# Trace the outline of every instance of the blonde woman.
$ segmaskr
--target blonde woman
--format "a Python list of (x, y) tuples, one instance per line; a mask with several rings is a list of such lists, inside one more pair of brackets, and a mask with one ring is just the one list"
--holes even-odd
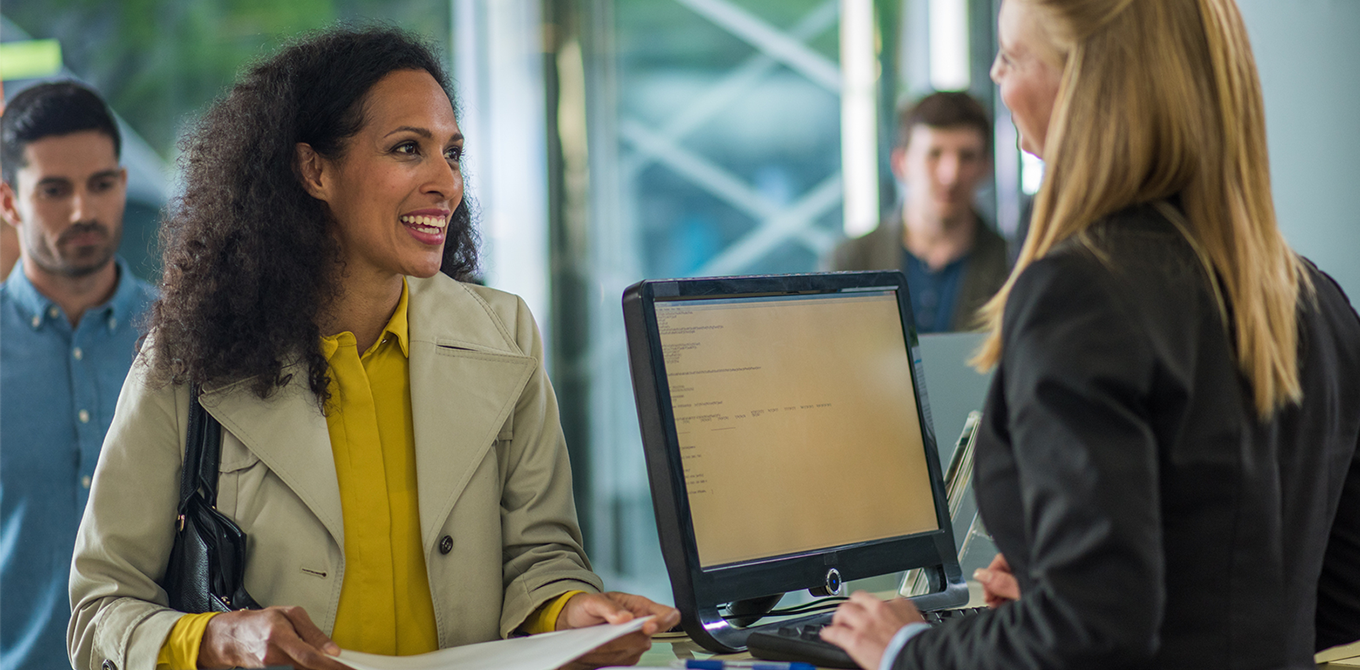
[(882, 602), (861, 593), (839, 609), (823, 637), (844, 647), (865, 668), (1312, 668), (1313, 650), (1360, 637), (1360, 321), (1335, 283), (1289, 249), (1276, 227), (1270, 189), (1261, 92), (1244, 28), (1234, 0), (1004, 0), (998, 24), (1001, 49), (992, 72), (1020, 132), (1022, 149), (1044, 158), (1049, 169), (1016, 271), (983, 313), (992, 330), (976, 362), (997, 368), (975, 459), (979, 507), (1002, 555), (979, 575), (993, 610), (930, 630), (908, 601)]

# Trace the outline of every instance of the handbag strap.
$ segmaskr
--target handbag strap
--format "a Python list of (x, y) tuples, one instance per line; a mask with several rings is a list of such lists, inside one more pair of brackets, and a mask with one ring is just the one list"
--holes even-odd
[(189, 408), (188, 420), (179, 504), (180, 526), (183, 527), (183, 515), (192, 496), (199, 495), (210, 507), (216, 503), (220, 458), (221, 427), (219, 422), (204, 410), (199, 400), (200, 388), (195, 383), (190, 391), (192, 401)]

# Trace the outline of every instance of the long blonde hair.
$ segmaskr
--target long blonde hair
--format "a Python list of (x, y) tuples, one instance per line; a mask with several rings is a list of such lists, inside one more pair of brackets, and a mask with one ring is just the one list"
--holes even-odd
[(1230, 306), (1238, 365), (1253, 390), (1255, 407), (1262, 418), (1302, 397), (1297, 365), (1297, 304), (1301, 285), (1311, 288), (1300, 261), (1278, 231), (1271, 193), (1261, 91), (1245, 28), (1234, 0), (1006, 0), (1031, 2), (1050, 20), (1049, 33), (1066, 60), (1044, 147), (1048, 173), (1035, 201), (1030, 230), (1010, 278), (979, 314), (990, 333), (972, 362), (982, 369), (998, 364), (1001, 354), (1001, 324), (1007, 298), (1022, 270), (1068, 238), (1089, 241), (1084, 234), (1097, 220), (1126, 207), (1179, 195), (1186, 217), (1172, 217), (1200, 259), (1227, 320), (1224, 298)]

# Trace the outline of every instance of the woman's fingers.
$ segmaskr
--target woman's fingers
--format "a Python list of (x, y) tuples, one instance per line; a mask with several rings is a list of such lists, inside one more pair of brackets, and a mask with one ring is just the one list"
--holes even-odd
[(629, 610), (603, 594), (591, 593), (581, 593), (570, 598), (559, 615), (555, 626), (556, 630), (564, 630), (578, 628), (605, 623), (623, 623), (632, 619), (633, 615)]
[(300, 607), (289, 607), (282, 611), (291, 622), (295, 631), (302, 640), (313, 647), (320, 650), (329, 655), (334, 656), (339, 654), (340, 648), (323, 632), (314, 624), (305, 610)]
[(1002, 554), (997, 554), (987, 569), (976, 570), (973, 576), (983, 587), (985, 601), (988, 606), (994, 608), (1011, 601), (1018, 600), (1020, 596), (1020, 589), (1007, 561)]
[(279, 665), (286, 665), (308, 670), (347, 670), (347, 666), (342, 664), (332, 656), (324, 653), (316, 647), (309, 644), (295, 635), (282, 635), (271, 644), (263, 663), (259, 667)]
[(579, 594), (570, 598), (558, 618), (555, 629), (562, 630), (606, 623), (617, 624), (627, 622), (635, 618), (655, 616), (655, 620), (643, 623), (642, 634), (649, 636), (660, 630), (669, 629), (679, 622), (679, 612), (673, 608), (656, 603), (640, 595), (612, 592), (601, 594)]
[(983, 585), (984, 598), (987, 604), (994, 608), (1011, 601), (1018, 600), (1020, 596), (1018, 584), (1013, 575), (992, 571), (980, 570), (975, 573), (975, 579)]
[(679, 623), (680, 617), (679, 611), (675, 608), (660, 604), (640, 595), (617, 592), (607, 592), (605, 597), (618, 604), (630, 612), (633, 616), (639, 618), (653, 615), (655, 619), (644, 624), (641, 632), (647, 636), (652, 635), (659, 631), (669, 630)]
[(245, 610), (220, 614), (210, 619), (200, 644), (199, 666), (204, 668), (263, 667), (269, 665), (290, 665), (311, 670), (344, 670), (344, 666), (322, 650), (332, 650), (338, 654), (339, 648), (316, 627), (301, 608), (270, 607), (263, 610)]
[(557, 629), (562, 630), (606, 623), (623, 623), (638, 617), (656, 616), (655, 620), (646, 622), (641, 630), (621, 637), (594, 650), (566, 667), (574, 670), (607, 666), (635, 664), (651, 646), (651, 635), (660, 630), (669, 629), (678, 623), (680, 616), (678, 610), (652, 601), (640, 595), (615, 592), (600, 594), (579, 594), (568, 601), (558, 619)]
[(908, 622), (921, 620), (919, 613), (909, 600), (899, 599), (889, 604), (863, 591), (852, 594), (850, 599), (840, 605), (832, 616), (832, 624), (822, 629), (820, 637), (841, 647), (861, 666), (867, 668), (877, 668), (888, 644), (899, 629)]

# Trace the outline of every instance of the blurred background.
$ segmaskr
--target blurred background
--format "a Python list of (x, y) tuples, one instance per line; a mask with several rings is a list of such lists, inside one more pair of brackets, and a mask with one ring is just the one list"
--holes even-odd
[[(1013, 243), (1044, 167), (1016, 149), (1014, 128), (987, 75), (994, 53), (998, 0), (179, 0), (7, 0), (0, 11), (0, 72), (7, 97), (38, 79), (77, 77), (104, 93), (124, 127), (124, 162), (131, 174), (122, 253), (140, 276), (158, 279), (157, 220), (176, 189), (177, 137), (231, 83), (238, 69), (302, 32), (342, 21), (391, 23), (423, 35), (442, 47), (458, 95), (459, 121), (466, 136), (468, 191), (479, 207), (485, 283), (523, 295), (540, 320), (573, 463), (578, 508), (590, 556), (609, 587), (672, 600), (657, 540), (627, 365), (619, 300), (624, 287), (643, 278), (811, 271), (839, 240), (871, 230), (901, 196), (887, 166), (896, 106), (934, 90), (968, 90), (993, 110), (996, 132), (994, 174), (979, 194), (977, 208)], [(1339, 280), (1352, 296), (1360, 294), (1360, 219), (1353, 194), (1360, 177), (1360, 0), (1241, 0), (1264, 85), (1276, 204), (1289, 242)]]

